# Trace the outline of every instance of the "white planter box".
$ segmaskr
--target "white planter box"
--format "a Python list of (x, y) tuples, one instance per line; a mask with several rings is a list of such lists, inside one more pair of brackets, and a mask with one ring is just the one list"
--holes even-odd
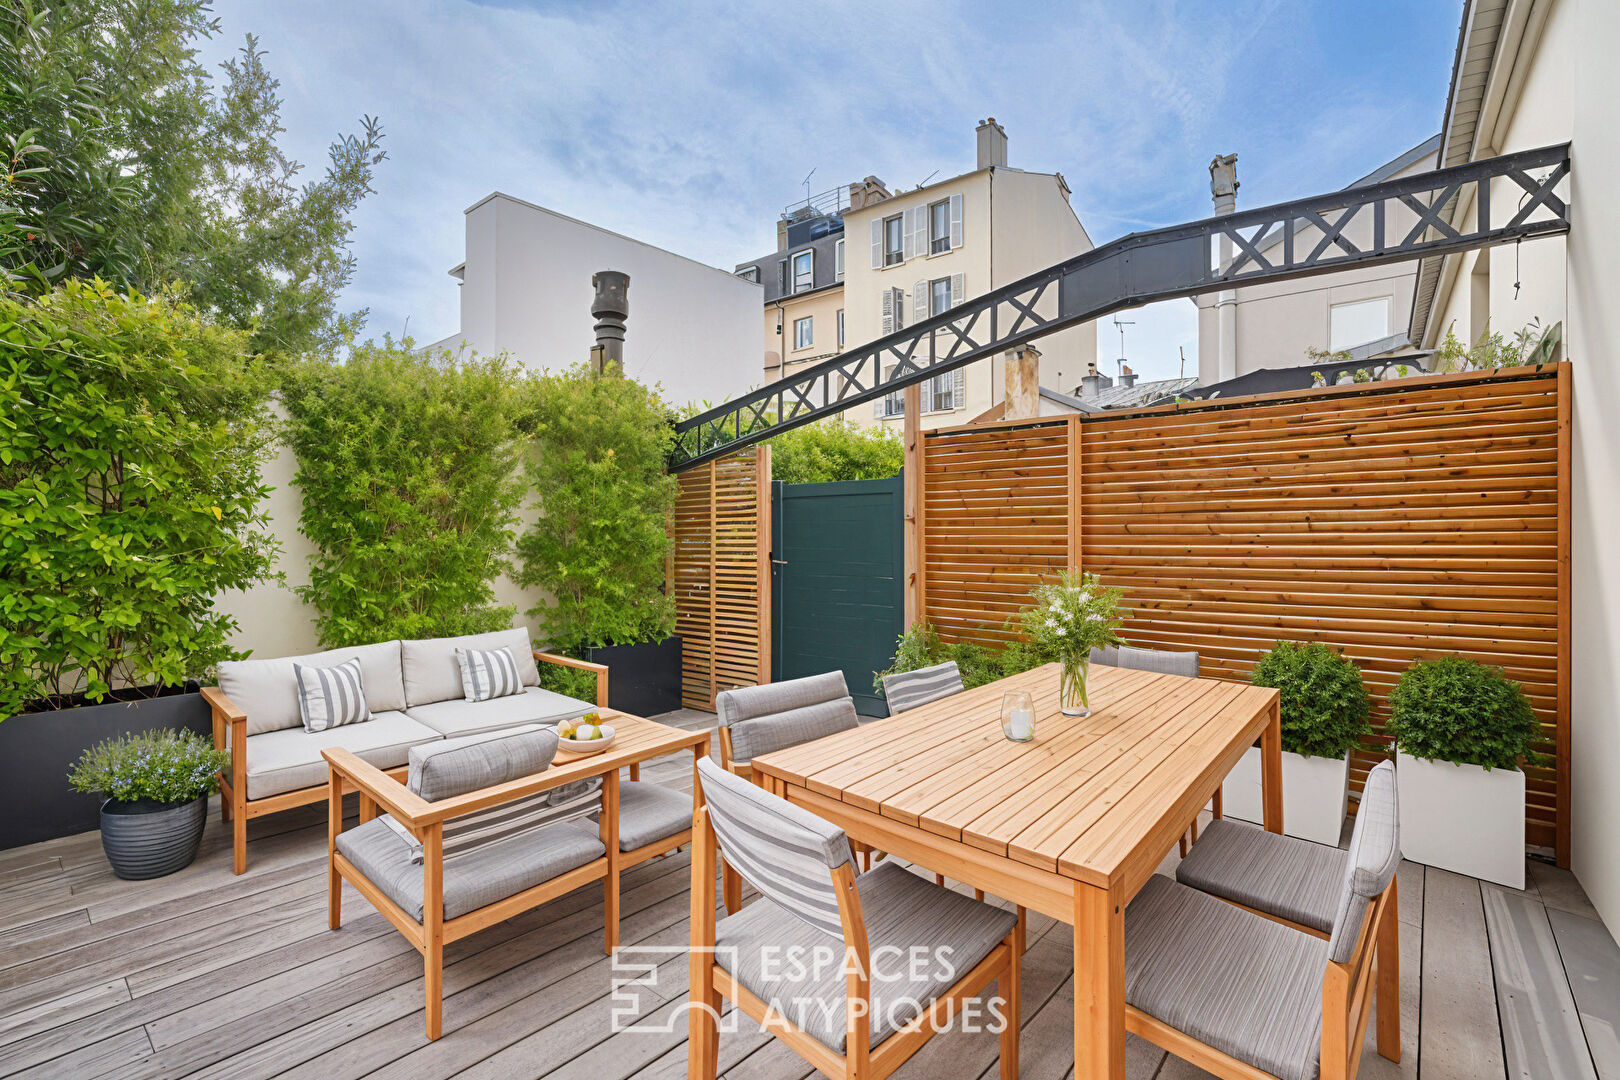
[(1525, 776), (1519, 769), (1494, 769), (1419, 759), (1397, 752), (1397, 778), (1401, 848), (1406, 859), (1523, 890), (1525, 879)]
[[(1332, 846), (1338, 846), (1347, 809), (1348, 754), (1342, 759), (1308, 757), (1283, 751), (1282, 760), (1284, 832), (1288, 835)], [(1223, 808), (1226, 816), (1256, 823), (1263, 822), (1261, 750), (1252, 746), (1223, 783)]]

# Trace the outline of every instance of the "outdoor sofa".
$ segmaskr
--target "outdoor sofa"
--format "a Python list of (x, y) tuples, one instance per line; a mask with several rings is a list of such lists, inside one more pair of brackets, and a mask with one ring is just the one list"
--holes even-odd
[[(234, 872), (241, 875), (246, 867), (246, 820), (327, 799), (329, 783), (324, 749), (341, 749), (403, 781), (411, 748), (440, 740), (578, 717), (608, 703), (606, 666), (533, 650), (527, 627), (483, 634), (420, 640), (390, 641), (291, 657), (220, 663), (217, 684), (201, 691), (211, 707), (214, 745), (230, 752), (229, 772), (221, 774), (221, 817), (233, 827)], [(331, 669), (358, 657), (369, 720), (308, 732), (301, 716), (294, 665)], [(523, 687), (522, 692), (476, 702), (465, 699), (457, 650), (484, 651), (509, 649)], [(538, 661), (588, 670), (596, 674), (596, 704), (540, 688)]]

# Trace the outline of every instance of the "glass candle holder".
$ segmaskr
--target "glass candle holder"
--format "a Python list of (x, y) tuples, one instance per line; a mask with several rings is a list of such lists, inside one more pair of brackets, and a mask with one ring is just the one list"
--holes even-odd
[(1035, 713), (1032, 696), (1028, 691), (1017, 690), (1004, 693), (1001, 708), (1001, 721), (1005, 737), (1009, 740), (1019, 742), (1028, 742), (1034, 740), (1035, 730)]

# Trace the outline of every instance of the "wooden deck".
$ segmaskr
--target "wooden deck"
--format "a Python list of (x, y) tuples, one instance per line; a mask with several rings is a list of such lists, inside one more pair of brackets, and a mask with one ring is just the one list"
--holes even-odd
[[(669, 1035), (652, 1030), (673, 1016), (687, 992), (684, 957), (666, 958), (637, 1030), (613, 1034), (609, 962), (601, 953), (601, 888), (595, 884), (450, 947), (445, 961), (445, 1037), (429, 1045), (422, 1034), (421, 961), (403, 938), (351, 892), (342, 931), (326, 930), (323, 806), (254, 821), (248, 874), (231, 875), (229, 836), (213, 816), (199, 862), (180, 874), (143, 884), (113, 878), (93, 833), (0, 853), (0, 1076), (118, 1080), (198, 1078), (466, 1078), (580, 1077), (595, 1080), (685, 1076), (684, 1021)], [(1409, 863), (1401, 868), (1404, 1060), (1398, 1067), (1367, 1053), (1361, 1077), (1422, 1077), (1426, 1080), (1620, 1080), (1620, 952), (1571, 875), (1532, 861), (1530, 887), (1521, 893)], [(1062, 1080), (1072, 1064), (1071, 945), (1067, 930), (1034, 916), (1024, 970), (1023, 1077)], [(624, 875), (623, 944), (679, 947), (687, 936), (689, 861), (684, 853), (641, 865)], [(996, 1076), (996, 1036), (953, 1032), (936, 1038), (897, 1075), (911, 1078)], [(773, 1040), (745, 1031), (721, 1036), (721, 1071), (735, 1080), (787, 1080), (811, 1075), (799, 1059)], [(1207, 1075), (1133, 1038), (1129, 1049), (1132, 1080), (1179, 1080)], [(690, 758), (675, 757), (648, 768), (643, 777), (690, 790)], [(713, 726), (708, 714), (684, 711), (662, 719), (689, 727)]]

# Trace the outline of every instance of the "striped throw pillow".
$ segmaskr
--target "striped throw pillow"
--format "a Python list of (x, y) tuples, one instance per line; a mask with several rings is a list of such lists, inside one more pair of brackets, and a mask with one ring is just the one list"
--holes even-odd
[[(478, 847), (503, 840), (531, 829), (583, 818), (601, 810), (601, 778), (594, 778), (445, 821), (442, 832), (443, 855), (447, 861)], [(407, 828), (390, 815), (384, 814), (379, 818), (411, 848), (411, 862), (420, 864), (423, 857), (422, 842)]]
[(456, 649), (456, 655), (459, 663), (464, 696), (469, 701), (480, 701), (522, 693), (523, 689), (516, 661), (509, 648), (504, 647), (496, 650), (486, 651)]
[(372, 716), (365, 699), (360, 659), (357, 657), (333, 667), (316, 667), (294, 663), (300, 714), (306, 732), (315, 733), (339, 726), (371, 720)]

